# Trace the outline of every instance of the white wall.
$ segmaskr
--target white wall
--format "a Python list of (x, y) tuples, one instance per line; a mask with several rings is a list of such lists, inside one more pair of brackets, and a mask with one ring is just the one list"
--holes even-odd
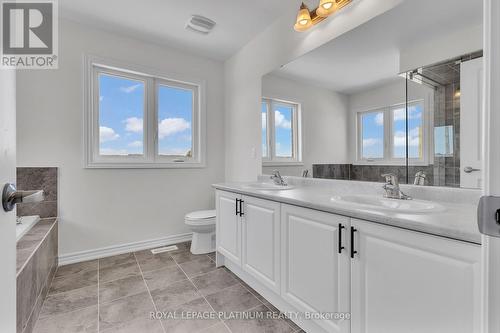
[(404, 0), (357, 0), (339, 13), (306, 32), (298, 33), (293, 30), (293, 24), (295, 20), (297, 7), (289, 6), (281, 18), (276, 21), (225, 63), (226, 130), (226, 180), (255, 180), (261, 171), (261, 121), (260, 117), (261, 77), (265, 74), (312, 50), (400, 4)]
[(400, 53), (400, 72), (406, 72), (424, 66), (430, 65), (483, 49), (483, 26), (479, 24), (477, 25), (468, 25), (459, 30), (454, 31), (453, 33), (439, 34), (428, 36), (423, 40), (415, 41), (401, 48)]
[[(224, 167), (223, 64), (177, 51), (100, 31), (67, 21), (60, 21), (60, 64), (58, 70), (19, 71), (17, 84), (18, 98), (18, 166), (56, 166), (60, 168), (59, 173), (60, 255), (115, 245), (169, 236), (189, 232), (183, 222), (183, 215), (191, 210), (214, 208), (214, 192), (210, 184), (224, 180)], [(99, 170), (83, 168), (83, 100), (82, 57), (84, 52), (121, 61), (156, 68), (164, 72), (178, 73), (206, 80), (207, 85), (207, 167), (202, 169), (143, 169)]]
[(273, 169), (277, 169), (285, 175), (301, 176), (302, 170), (307, 169), (312, 177), (312, 164), (348, 163), (349, 157), (347, 144), (348, 136), (347, 132), (348, 124), (348, 115), (347, 96), (327, 89), (299, 82), (269, 74), (262, 77), (262, 96), (270, 98), (275, 98), (295, 102), (301, 104), (302, 134), (302, 152), (303, 166), (269, 166), (263, 167), (263, 174), (269, 174)]
[[(356, 93), (348, 96), (349, 114), (349, 149), (351, 162), (356, 162), (357, 123), (357, 113), (360, 112), (402, 103), (406, 102), (406, 79), (397, 77), (395, 81)], [(424, 100), (425, 107), (428, 113), (427, 120), (432, 128), (434, 107), (434, 93), (433, 89), (425, 85), (408, 81), (408, 96), (409, 100)], [(428, 133), (429, 137), (433, 133)]]

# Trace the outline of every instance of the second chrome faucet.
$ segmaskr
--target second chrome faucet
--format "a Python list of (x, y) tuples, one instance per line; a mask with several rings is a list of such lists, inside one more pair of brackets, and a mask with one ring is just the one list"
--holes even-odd
[(397, 175), (390, 173), (386, 173), (388, 174), (383, 174), (380, 176), (385, 177), (386, 181), (386, 182), (383, 187), (386, 193), (385, 193), (384, 197), (394, 199), (406, 200), (410, 200), (413, 199), (409, 196), (403, 193), (400, 189), (398, 177)]

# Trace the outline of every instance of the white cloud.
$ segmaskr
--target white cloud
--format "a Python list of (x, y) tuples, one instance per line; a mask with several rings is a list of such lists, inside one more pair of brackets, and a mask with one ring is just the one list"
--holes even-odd
[(129, 147), (139, 148), (143, 146), (143, 142), (139, 140), (138, 141), (134, 141), (128, 144)]
[(291, 127), (291, 122), (285, 118), (285, 117), (281, 112), (276, 110), (275, 113), (275, 125), (276, 127), (280, 127), (286, 129), (290, 129)]
[(377, 113), (376, 118), (375, 116), (375, 121), (376, 125), (380, 126), (384, 125), (384, 114), (382, 113)]
[(100, 126), (100, 142), (104, 142), (111, 141), (118, 139), (120, 136), (111, 128), (103, 126)]
[[(398, 121), (405, 120), (406, 118), (406, 111), (403, 107), (402, 109), (395, 109), (393, 113), (394, 121)], [(408, 116), (409, 120), (413, 119), (417, 119), (421, 118), (422, 114), (417, 108), (413, 107), (409, 107), (408, 112)]]
[(121, 155), (128, 155), (129, 153), (127, 150), (123, 149), (104, 148), (100, 148), (100, 152), (99, 150), (100, 155), (114, 155), (112, 156)]
[(182, 118), (167, 118), (162, 120), (159, 124), (159, 132), (158, 134), (160, 139), (172, 135), (182, 132), (191, 128), (191, 123)]
[(187, 154), (190, 150), (189, 148), (184, 149), (180, 148), (162, 148), (159, 153), (160, 155), (175, 156), (186, 156)]
[(131, 132), (138, 133), (142, 133), (143, 131), (143, 118), (131, 117), (129, 118), (128, 118), (124, 121), (126, 125), (125, 127), (126, 131)]
[(363, 147), (369, 147), (377, 145), (377, 144), (381, 143), (381, 141), (380, 139), (372, 138), (366, 138), (368, 139), (363, 139)]
[[(420, 127), (416, 127), (412, 129), (409, 131), (408, 144), (411, 147), (419, 147), (420, 145)], [(399, 131), (394, 134), (394, 146), (397, 147), (405, 147), (406, 145), (406, 136), (405, 132), (401, 131)]]
[(128, 94), (133, 92), (138, 89), (138, 88), (142, 86), (142, 84), (137, 84), (126, 87), (120, 87), (120, 90), (123, 92)]

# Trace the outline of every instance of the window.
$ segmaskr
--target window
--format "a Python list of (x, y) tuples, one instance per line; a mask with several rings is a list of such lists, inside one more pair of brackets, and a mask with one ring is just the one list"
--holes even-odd
[[(426, 164), (426, 148), (424, 140), (425, 123), (424, 102), (420, 100), (408, 103), (408, 123), (406, 117), (406, 103), (358, 113), (358, 163), (399, 164), (403, 164), (407, 153), (406, 144), (408, 141), (408, 156), (412, 163), (419, 164)], [(408, 124), (408, 136), (407, 133), (407, 122)]]
[(88, 58), (87, 63), (85, 120), (85, 153), (86, 167), (93, 168), (160, 168), (203, 167), (204, 159), (204, 123), (203, 105), (201, 102), (202, 82), (192, 83), (170, 79), (159, 75), (154, 75), (148, 70), (143, 71), (127, 66), (118, 66), (106, 61)]
[(279, 100), (264, 98), (261, 106), (262, 128), (262, 156), (265, 164), (273, 164), (300, 163), (301, 161), (300, 123), (300, 105), (296, 103), (287, 102)]

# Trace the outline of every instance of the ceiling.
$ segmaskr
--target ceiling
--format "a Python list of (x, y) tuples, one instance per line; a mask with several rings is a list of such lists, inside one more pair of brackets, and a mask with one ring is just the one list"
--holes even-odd
[[(184, 50), (217, 60), (224, 60), (228, 58), (274, 21), (282, 12), (283, 6), (299, 6), (301, 0), (152, 0), (59, 0), (61, 17), (107, 30)], [(213, 20), (218, 24), (208, 36), (185, 30), (186, 23), (192, 14), (203, 15)]]
[(394, 9), (375, 18), (361, 26), (341, 36), (277, 70), (271, 73), (283, 77), (309, 83), (332, 90), (348, 94), (354, 93), (381, 83), (396, 80), (399, 72), (399, 59), (400, 49), (406, 45), (411, 45), (412, 41), (422, 41), (433, 35), (449, 33), (469, 25), (479, 25), (482, 21), (482, 0), (408, 0)]

